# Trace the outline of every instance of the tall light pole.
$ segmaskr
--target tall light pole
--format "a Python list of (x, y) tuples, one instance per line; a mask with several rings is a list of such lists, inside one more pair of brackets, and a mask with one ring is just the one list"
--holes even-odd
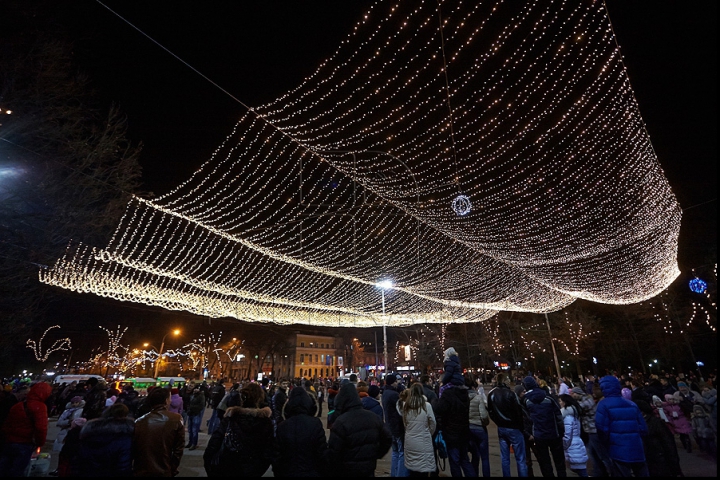
[(385, 308), (385, 290), (393, 288), (393, 282), (388, 279), (380, 281), (376, 286), (381, 290), (382, 307), (383, 323), (383, 336), (384, 344), (383, 348), (384, 356), (384, 366), (383, 379), (388, 371), (388, 363), (387, 336), (387, 320), (385, 317), (386, 313)]
[(556, 366), (556, 370), (558, 378), (558, 382), (561, 382), (562, 376), (555, 347), (550, 325), (549, 319), (547, 313), (544, 314), (546, 321), (547, 327), (550, 338), (550, 341), (553, 353), (555, 366)]
[[(167, 336), (170, 332), (164, 335), (162, 339), (161, 346), (159, 350), (158, 357), (155, 363), (154, 370), (154, 378), (157, 378), (159, 365), (162, 355), (164, 349), (165, 341), (165, 340)], [(173, 335), (178, 336), (180, 333), (180, 331), (181, 330), (177, 329), (172, 332)]]

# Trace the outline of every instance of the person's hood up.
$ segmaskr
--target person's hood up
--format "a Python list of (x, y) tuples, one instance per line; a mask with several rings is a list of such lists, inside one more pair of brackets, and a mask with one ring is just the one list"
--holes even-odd
[[(525, 398), (530, 401), (537, 404), (541, 403), (546, 397), (548, 395), (546, 391), (542, 388), (541, 389), (536, 383), (534, 388), (526, 388), (527, 390), (524, 397)], [(523, 384), (526, 382), (523, 380)]]
[(358, 392), (354, 385), (350, 384), (341, 385), (340, 391), (335, 398), (334, 403), (335, 409), (341, 414), (353, 409), (362, 409), (362, 404)]
[(453, 347), (450, 347), (444, 351), (444, 361), (448, 360), (452, 357), (456, 357), (457, 360), (458, 355), (456, 351)]
[(619, 381), (616, 377), (611, 375), (608, 375), (601, 378), (600, 383), (600, 387), (605, 397), (621, 397), (621, 391), (622, 387)]
[(563, 408), (562, 407), (561, 411), (563, 418), (567, 416), (575, 417), (576, 413), (575, 408), (574, 408), (570, 406), (567, 406)]
[(111, 439), (123, 435), (132, 435), (134, 431), (134, 420), (127, 418), (98, 418), (89, 421), (83, 426), (80, 432), (80, 439), (84, 441), (89, 441), (95, 443), (106, 444)]
[(522, 381), (522, 384), (525, 388), (525, 390), (529, 391), (533, 389), (538, 389), (539, 387), (534, 377), (530, 376), (526, 376)]
[(295, 415), (299, 415), (303, 414), (312, 416), (315, 412), (316, 408), (313, 400), (307, 392), (302, 388), (295, 388), (290, 392), (288, 400), (284, 408), (285, 417), (289, 418)]
[(48, 383), (44, 382), (39, 382), (31, 386), (26, 398), (27, 401), (37, 401), (45, 403), (52, 393), (52, 387)]
[(693, 406), (693, 410), (692, 415), (695, 416), (707, 416), (707, 414), (702, 406), (697, 404)]

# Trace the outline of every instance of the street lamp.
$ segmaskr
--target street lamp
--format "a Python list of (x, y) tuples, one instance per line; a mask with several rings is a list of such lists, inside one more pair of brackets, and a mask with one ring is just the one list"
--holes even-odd
[(393, 283), (390, 279), (386, 279), (377, 283), (376, 285), (381, 291), (382, 304), (383, 326), (383, 336), (384, 344), (383, 348), (384, 356), (384, 368), (383, 376), (384, 378), (388, 371), (388, 363), (387, 340), (387, 321), (385, 317), (386, 313), (385, 308), (385, 290), (393, 288)]
[[(165, 343), (165, 340), (167, 336), (170, 332), (164, 335), (162, 339), (161, 346), (159, 350), (158, 357), (157, 361), (155, 362), (154, 373), (154, 378), (157, 378), (158, 374), (158, 371), (159, 363), (161, 359)], [(173, 335), (177, 336), (181, 333), (179, 329), (175, 329), (172, 333)], [(146, 346), (149, 344), (145, 344)]]

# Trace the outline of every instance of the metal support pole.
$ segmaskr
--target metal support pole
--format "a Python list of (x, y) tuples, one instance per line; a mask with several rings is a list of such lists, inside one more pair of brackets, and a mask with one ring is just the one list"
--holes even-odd
[(388, 357), (387, 340), (387, 324), (385, 316), (385, 300), (384, 289), (381, 290), (382, 300), (383, 324), (383, 329), (384, 351), (384, 368), (383, 379), (387, 374), (389, 367)]
[(552, 349), (554, 358), (554, 363), (555, 363), (558, 381), (560, 382), (562, 377), (559, 363), (555, 347), (551, 330), (549, 320), (547, 313), (545, 313), (546, 322), (550, 339)]
[(377, 332), (374, 332), (375, 338), (375, 369), (374, 373), (375, 377), (378, 377), (378, 370), (379, 364), (378, 351), (377, 336)]
[(165, 334), (162, 340), (161, 346), (159, 352), (158, 357), (155, 363), (154, 370), (154, 378), (156, 378), (157, 380), (158, 374), (159, 362), (161, 361), (163, 349), (164, 349), (164, 345), (167, 334)]

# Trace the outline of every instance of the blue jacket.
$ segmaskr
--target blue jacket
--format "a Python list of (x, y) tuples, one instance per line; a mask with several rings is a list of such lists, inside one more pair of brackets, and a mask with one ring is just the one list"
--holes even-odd
[(78, 472), (78, 476), (87, 477), (100, 476), (118, 476), (133, 477), (132, 462), (132, 453), (134, 426), (133, 420), (128, 418), (117, 419), (109, 418), (98, 418), (87, 422), (80, 431), (80, 438)]
[(612, 459), (624, 462), (645, 462), (644, 449), (642, 439), (648, 432), (646, 423), (638, 407), (631, 401), (622, 398), (620, 381), (615, 376), (605, 376), (599, 381), (604, 397), (598, 404), (595, 418), (598, 437), (605, 444)]
[(552, 440), (562, 438), (564, 434), (564, 428), (563, 417), (559, 406), (556, 401), (540, 388), (532, 377), (527, 377), (522, 381), (527, 391), (523, 398), (522, 403), (532, 421), (532, 436), (538, 440)]
[(372, 412), (378, 415), (381, 420), (383, 420), (383, 416), (384, 414), (382, 406), (378, 400), (369, 396), (361, 398), (361, 402), (364, 409)]
[(451, 384), (459, 386), (465, 385), (465, 381), (459, 359), (457, 355), (452, 355), (444, 363), (444, 374), (441, 381), (444, 385)]

